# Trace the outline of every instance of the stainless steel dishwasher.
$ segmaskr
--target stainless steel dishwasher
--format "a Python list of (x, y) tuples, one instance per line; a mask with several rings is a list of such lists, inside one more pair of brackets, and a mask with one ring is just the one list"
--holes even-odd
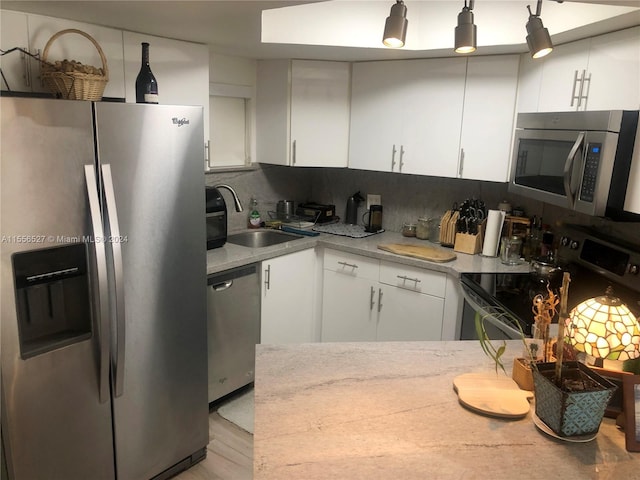
[(209, 403), (216, 400), (254, 381), (255, 357), (255, 346), (260, 340), (260, 289), (258, 264), (252, 264), (211, 275), (207, 279), (208, 366), (208, 374), (209, 382), (208, 389)]

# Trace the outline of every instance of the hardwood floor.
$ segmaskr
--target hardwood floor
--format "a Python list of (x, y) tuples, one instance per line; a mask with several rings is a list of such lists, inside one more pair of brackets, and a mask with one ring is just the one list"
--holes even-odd
[(251, 480), (253, 476), (253, 435), (240, 428), (222, 417), (214, 410), (209, 416), (209, 436), (210, 442), (207, 449), (207, 455), (205, 459), (191, 468), (173, 478), (180, 480)]

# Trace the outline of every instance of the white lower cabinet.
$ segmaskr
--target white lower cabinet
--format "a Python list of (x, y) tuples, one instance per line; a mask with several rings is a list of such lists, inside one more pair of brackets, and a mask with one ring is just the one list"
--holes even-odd
[(302, 343), (316, 341), (315, 334), (315, 298), (316, 285), (315, 281), (316, 257), (314, 248), (262, 261), (261, 278), (261, 329), (260, 342), (264, 344), (277, 344)]
[(445, 274), (348, 253), (327, 249), (324, 255), (323, 297), (322, 308), (322, 341), (402, 341), (441, 340), (445, 306), (446, 278)]

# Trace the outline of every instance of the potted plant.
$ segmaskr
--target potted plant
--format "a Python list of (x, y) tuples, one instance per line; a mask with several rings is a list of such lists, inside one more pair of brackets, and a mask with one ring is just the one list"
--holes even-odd
[[(567, 346), (566, 341), (567, 333), (571, 334), (571, 329), (559, 328), (555, 351), (556, 362), (547, 361), (539, 362), (527, 344), (524, 333), (520, 327), (521, 337), (529, 356), (528, 362), (532, 372), (535, 402), (535, 415), (559, 437), (567, 437), (593, 435), (597, 433), (607, 405), (616, 388), (616, 386), (581, 363), (574, 360), (565, 362), (564, 353)], [(553, 292), (549, 291), (546, 297), (534, 299), (534, 311), (541, 317), (536, 319), (541, 322), (537, 327), (543, 329), (542, 338), (547, 337), (544, 347), (544, 360), (549, 360), (549, 352), (548, 325), (545, 325), (546, 320), (552, 318), (558, 303)], [(501, 358), (506, 348), (506, 344), (496, 347), (489, 338), (484, 327), (485, 316), (476, 313), (476, 328), (483, 351), (493, 359), (496, 365), (506, 372)], [(564, 273), (560, 296), (560, 326), (564, 324), (568, 318), (566, 301), (570, 278), (568, 273)], [(506, 311), (499, 315), (509, 315)], [(515, 321), (516, 325), (520, 326), (519, 322)]]

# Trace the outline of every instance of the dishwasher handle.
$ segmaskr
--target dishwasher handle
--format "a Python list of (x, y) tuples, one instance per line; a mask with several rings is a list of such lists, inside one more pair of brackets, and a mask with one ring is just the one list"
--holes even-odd
[(218, 292), (226, 290), (230, 288), (233, 284), (233, 280), (228, 280), (215, 284), (211, 285), (211, 287), (214, 291)]

